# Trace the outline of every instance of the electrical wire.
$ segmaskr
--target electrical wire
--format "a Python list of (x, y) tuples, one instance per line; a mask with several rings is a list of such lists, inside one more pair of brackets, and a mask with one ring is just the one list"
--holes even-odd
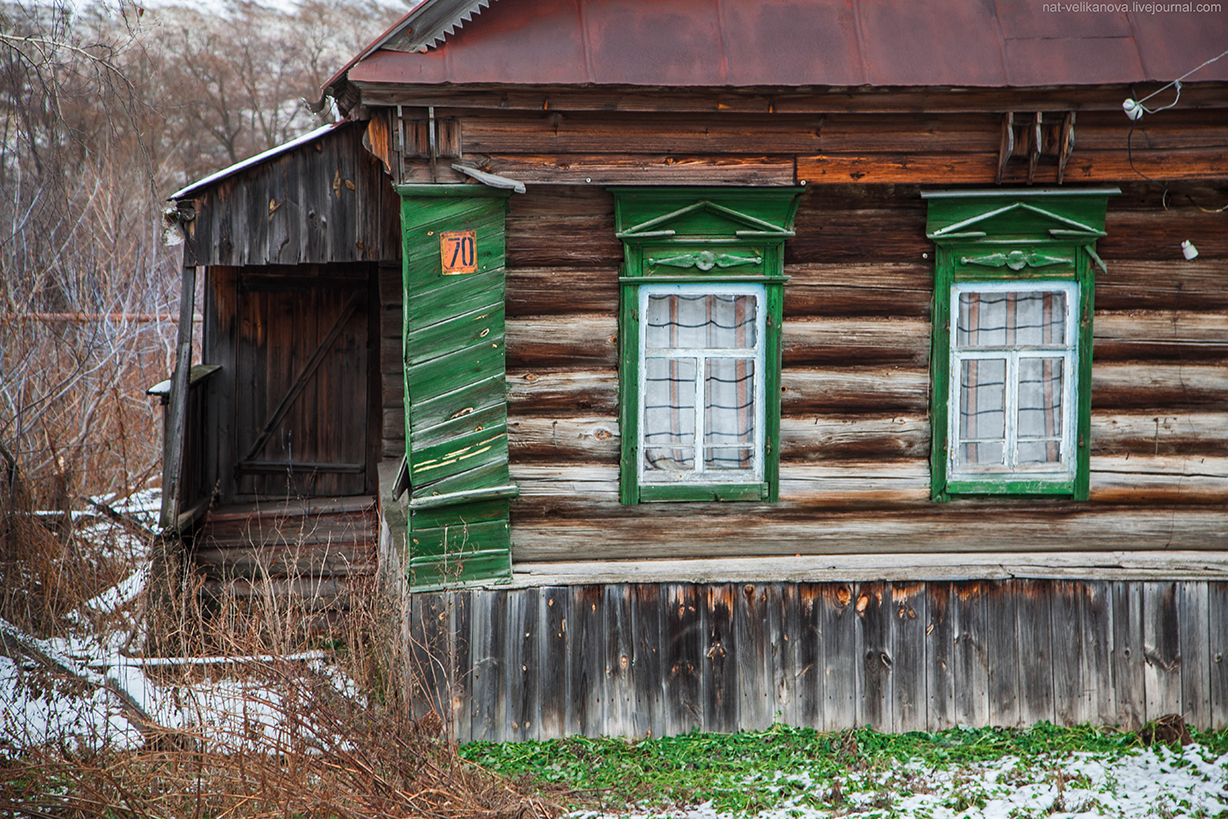
[(1130, 126), (1127, 137), (1127, 156), (1130, 167), (1134, 172), (1162, 192), (1162, 203), (1164, 210), (1168, 209), (1167, 201), (1169, 192), (1167, 185), (1158, 182), (1137, 169), (1134, 163), (1132, 155), (1132, 147), (1131, 143), (1133, 134), (1135, 130), (1136, 122), (1132, 120)]
[[(1209, 59), (1180, 77), (1170, 82), (1143, 98), (1137, 101), (1138, 108), (1148, 114), (1154, 114), (1172, 108), (1179, 102), (1181, 95), (1181, 82), (1196, 72), (1228, 55), (1228, 49), (1217, 56)], [(1162, 205), (1167, 211), (1169, 191), (1167, 185), (1160, 183), (1138, 170), (1134, 163), (1132, 155), (1132, 138), (1138, 119), (1132, 118), (1127, 137), (1127, 156), (1130, 167), (1138, 175), (1162, 192)], [(1168, 105), (1154, 109), (1148, 109), (1142, 104), (1169, 88), (1175, 86), (1177, 94), (1173, 102)], [(1206, 209), (1194, 202), (1193, 198), (1187, 195), (1191, 203), (1200, 210), (1209, 213), (1219, 213), (1228, 210), (1228, 205), (1215, 209)]]
[[(1211, 58), (1185, 74), (1138, 101), (1140, 106), (1148, 100), (1170, 87), (1177, 86), (1178, 100), (1180, 96), (1180, 83), (1194, 73), (1228, 55), (1228, 49), (1216, 57)], [(1173, 104), (1157, 110), (1164, 110), (1171, 107), (1177, 103), (1175, 99)], [(1154, 112), (1144, 108), (1149, 114)]]

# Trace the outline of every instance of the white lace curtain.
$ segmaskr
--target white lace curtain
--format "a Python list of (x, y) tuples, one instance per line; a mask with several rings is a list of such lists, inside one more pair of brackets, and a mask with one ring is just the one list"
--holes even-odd
[(1063, 453), (1064, 385), (1072, 347), (1067, 328), (1067, 294), (1059, 290), (959, 292), (954, 356), (959, 370), (959, 462), (970, 467), (1010, 467), (1061, 463), (1067, 456)]
[(643, 381), (645, 393), (641, 429), (644, 472), (697, 473), (754, 470), (756, 431), (756, 371), (759, 301), (755, 294), (664, 292), (650, 294), (646, 300)]

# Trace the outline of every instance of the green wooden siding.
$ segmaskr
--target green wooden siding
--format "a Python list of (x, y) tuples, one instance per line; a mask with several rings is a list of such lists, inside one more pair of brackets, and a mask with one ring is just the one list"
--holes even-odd
[[(404, 355), (407, 461), (410, 478), (408, 564), (411, 586), (422, 588), (510, 578), (509, 499), (516, 494), (508, 470), (504, 313), (506, 193), (476, 186), (419, 185), (398, 187), (402, 200), (404, 295)], [(444, 275), (439, 234), (454, 231), (474, 231), (477, 269), (470, 273)]]

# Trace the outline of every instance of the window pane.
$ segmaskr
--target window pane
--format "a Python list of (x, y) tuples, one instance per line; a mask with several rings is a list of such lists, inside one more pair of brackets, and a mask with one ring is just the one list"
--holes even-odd
[(1020, 358), (1019, 367), (1018, 435), (1020, 439), (1062, 437), (1063, 366), (1065, 362), (1060, 358)]
[[(959, 436), (962, 441), (981, 440), (1005, 440), (1005, 395), (1006, 363), (1005, 359), (981, 359), (961, 361)], [(984, 463), (987, 461), (977, 459), (969, 463)]]
[(1044, 441), (1029, 440), (1019, 442), (1018, 446), (1019, 460), (1019, 465), (1061, 463), (1062, 459), (1061, 444), (1060, 440)]
[(757, 299), (752, 295), (716, 294), (694, 295), (672, 294), (653, 294), (648, 297), (646, 321), (646, 346), (650, 349), (676, 348), (748, 349), (755, 347)]
[(1015, 335), (1014, 344), (1018, 346), (1065, 346), (1066, 312), (1066, 295), (1061, 292), (1034, 292), (1013, 294), (1013, 310), (1008, 311), (1009, 324)]
[(645, 401), (643, 438), (645, 450), (645, 469), (690, 469), (694, 468), (695, 386), (697, 367), (695, 359), (648, 359), (644, 361)]
[(960, 445), (960, 461), (967, 466), (1000, 466), (1003, 462), (1003, 442), (979, 442), (977, 443), (965, 443)]
[(1007, 294), (1000, 292), (965, 292), (959, 293), (959, 302), (956, 342), (959, 347), (975, 347), (979, 346), (1000, 347), (1006, 345), (1006, 304)]
[(755, 437), (755, 376), (753, 359), (708, 359), (705, 380), (705, 395), (706, 405), (705, 428), (706, 468), (723, 469), (747, 469), (753, 466), (751, 447)]
[(1026, 291), (1022, 292), (965, 292), (959, 294), (956, 341), (957, 347), (985, 347), (1066, 346), (1066, 294), (1061, 292)]

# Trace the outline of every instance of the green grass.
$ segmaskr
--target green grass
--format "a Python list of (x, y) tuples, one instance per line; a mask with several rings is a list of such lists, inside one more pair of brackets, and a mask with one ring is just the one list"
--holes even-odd
[[(885, 815), (891, 812), (891, 800), (910, 794), (910, 776), (903, 764), (910, 761), (927, 769), (956, 769), (969, 764), (1016, 756), (1023, 765), (1043, 763), (1043, 758), (1087, 751), (1112, 759), (1141, 746), (1137, 734), (1087, 726), (1060, 728), (1044, 723), (1029, 729), (957, 729), (934, 733), (883, 734), (867, 729), (831, 734), (777, 725), (765, 731), (725, 735), (695, 733), (677, 737), (632, 741), (576, 737), (552, 741), (513, 743), (469, 743), (460, 748), (461, 757), (510, 778), (533, 779), (546, 788), (563, 788), (572, 807), (602, 807), (615, 810), (631, 805), (661, 806), (711, 803), (719, 811), (745, 815), (801, 798), (815, 807), (835, 808), (847, 794), (876, 782)], [(1195, 739), (1216, 756), (1228, 752), (1228, 731), (1195, 734)], [(972, 794), (966, 803), (949, 807), (960, 811), (976, 803)], [(789, 772), (789, 778), (776, 777), (776, 772)]]

